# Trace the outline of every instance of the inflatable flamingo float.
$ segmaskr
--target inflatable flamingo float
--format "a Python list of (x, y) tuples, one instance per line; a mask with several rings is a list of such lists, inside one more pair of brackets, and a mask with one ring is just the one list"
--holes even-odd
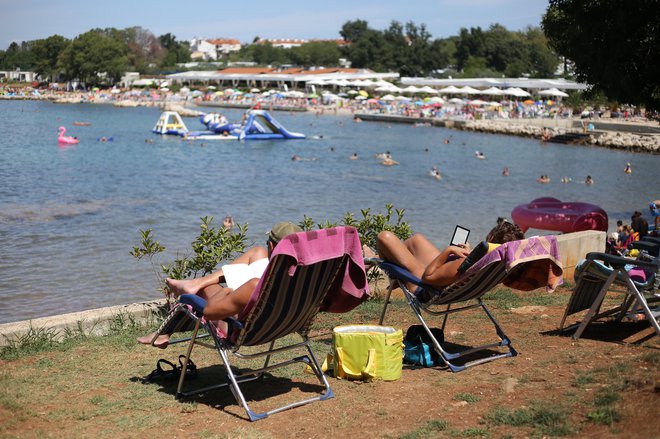
[(58, 142), (61, 144), (75, 144), (79, 143), (79, 139), (75, 137), (65, 135), (66, 131), (66, 129), (63, 125), (58, 128), (59, 133), (58, 138)]

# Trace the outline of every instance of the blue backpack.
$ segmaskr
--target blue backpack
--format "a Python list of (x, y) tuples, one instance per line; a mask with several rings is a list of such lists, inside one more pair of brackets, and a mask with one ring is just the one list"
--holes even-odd
[[(412, 325), (406, 332), (404, 340), (404, 362), (410, 364), (426, 367), (432, 367), (444, 364), (435, 350), (431, 339), (425, 329), (422, 325)], [(429, 328), (440, 344), (444, 341), (444, 335), (441, 329), (435, 328)]]

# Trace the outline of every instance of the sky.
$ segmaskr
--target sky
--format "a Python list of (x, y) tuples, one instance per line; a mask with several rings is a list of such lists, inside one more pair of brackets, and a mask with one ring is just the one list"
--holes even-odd
[(173, 1), (169, 0), (113, 0), (100, 2), (92, 0), (0, 0), (0, 50), (5, 50), (12, 41), (20, 42), (46, 38), (56, 34), (71, 39), (91, 29), (113, 27), (119, 29), (138, 26), (151, 31), (156, 37), (170, 32), (179, 40), (189, 40), (193, 38), (235, 38), (244, 43), (252, 42), (254, 38), (336, 39), (343, 24), (350, 20), (366, 20), (371, 28), (384, 31), (393, 20), (405, 23), (411, 21), (418, 25), (424, 24), (433, 38), (443, 38), (458, 34), (461, 28), (479, 27), (486, 28), (497, 22), (513, 32), (531, 26), (538, 27), (548, 4), (547, 0), (335, 0), (324, 1), (304, 0), (242, 0), (232, 2), (216, 0)]

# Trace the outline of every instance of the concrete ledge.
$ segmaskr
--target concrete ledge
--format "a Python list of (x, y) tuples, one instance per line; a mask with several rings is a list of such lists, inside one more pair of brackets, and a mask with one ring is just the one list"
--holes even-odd
[(592, 252), (604, 252), (606, 248), (606, 232), (589, 230), (591, 231), (584, 231), (557, 235), (557, 240), (559, 247), (563, 268), (563, 276), (566, 281), (573, 281), (574, 271), (577, 263), (584, 259), (587, 253)]
[(75, 332), (82, 330), (85, 335), (104, 335), (108, 333), (113, 322), (121, 318), (133, 320), (138, 323), (151, 323), (154, 318), (166, 305), (166, 299), (156, 300), (89, 310), (85, 311), (4, 324), (0, 324), (0, 347), (9, 345), (11, 341), (16, 341), (25, 336), (31, 330), (46, 330), (54, 332), (54, 338), (59, 341), (66, 335), (68, 331)]

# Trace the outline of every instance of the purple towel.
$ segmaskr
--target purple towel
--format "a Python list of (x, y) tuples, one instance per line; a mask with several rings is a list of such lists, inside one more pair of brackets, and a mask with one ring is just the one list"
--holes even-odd
[(507, 276), (503, 282), (506, 286), (523, 291), (528, 291), (545, 286), (548, 291), (552, 291), (563, 282), (562, 275), (563, 270), (560, 257), (559, 248), (555, 236), (549, 235), (505, 243), (486, 255), (465, 272), (464, 277), (494, 262), (504, 261), (508, 272), (515, 267), (522, 266), (517, 270), (515, 270), (511, 276)]

